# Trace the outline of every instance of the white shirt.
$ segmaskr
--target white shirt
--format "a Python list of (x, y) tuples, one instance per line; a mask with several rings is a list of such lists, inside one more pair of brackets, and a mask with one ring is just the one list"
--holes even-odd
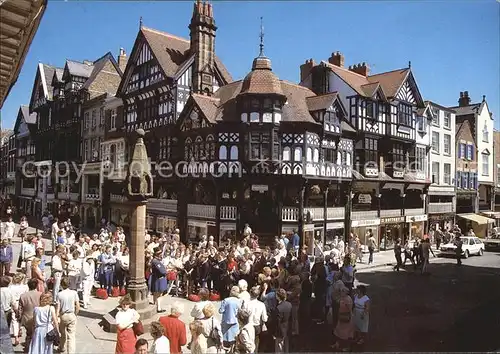
[(51, 266), (53, 270), (62, 271), (63, 269), (62, 261), (61, 260), (60, 256), (56, 254), (52, 258), (52, 264)]
[(53, 238), (57, 238), (58, 231), (60, 230), (57, 222), (54, 222), (52, 225), (52, 236)]
[(195, 320), (199, 320), (204, 318), (203, 309), (209, 302), (210, 301), (201, 301), (197, 303), (193, 306), (190, 316), (191, 315)]
[(124, 242), (125, 240), (125, 234), (121, 232), (119, 232), (117, 233), (118, 239), (119, 242)]
[(121, 254), (119, 258), (118, 258), (121, 265), (123, 269), (129, 269), (129, 261), (130, 259), (129, 255), (125, 255)]
[(15, 223), (12, 221), (8, 221), (4, 223), (5, 228), (6, 238), (13, 238), (15, 230)]
[(163, 335), (162, 336), (154, 341), (152, 346), (151, 351), (154, 354), (169, 354), (170, 352), (170, 343), (167, 337)]
[(248, 322), (255, 326), (259, 326), (267, 322), (268, 318), (267, 312), (265, 304), (261, 301), (257, 299), (253, 299), (244, 304), (246, 308), (251, 314)]
[(115, 317), (115, 319), (117, 326), (125, 327), (126, 325), (126, 328), (131, 328), (133, 324), (136, 320), (139, 320), (139, 315), (135, 309), (130, 308), (126, 310), (124, 310), (120, 308)]
[(82, 267), (82, 261), (79, 259), (73, 259), (69, 261), (68, 266), (68, 276), (75, 276), (80, 275)]
[(86, 260), (83, 262), (82, 273), (84, 280), (92, 280), (94, 279), (95, 269), (95, 265), (94, 260), (88, 261)]

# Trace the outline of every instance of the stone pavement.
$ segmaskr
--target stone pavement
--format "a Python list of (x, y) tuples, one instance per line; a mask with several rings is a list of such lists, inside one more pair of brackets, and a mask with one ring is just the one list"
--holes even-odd
[[(76, 345), (78, 353), (114, 353), (116, 342), (116, 334), (105, 332), (102, 328), (102, 319), (103, 315), (112, 311), (117, 307), (119, 298), (109, 298), (106, 300), (102, 300), (95, 298), (91, 298), (91, 303), (88, 309), (81, 309), (77, 322), (77, 334)], [(357, 268), (361, 273), (369, 272), (373, 269), (386, 267), (395, 263), (393, 250), (374, 253), (374, 263), (370, 265), (363, 263), (358, 263)], [(194, 304), (188, 300), (183, 298), (177, 298), (170, 296), (165, 296), (162, 300), (162, 309), (167, 310), (163, 313), (157, 314), (156, 318), (170, 314), (170, 307), (172, 303), (177, 302), (183, 305), (184, 312), (180, 319), (187, 324), (192, 321), (190, 314), (192, 308)], [(13, 240), (14, 261), (16, 261), (20, 251), (20, 239), (16, 237)], [(46, 256), (47, 266), (45, 272), (47, 277), (50, 276), (50, 256)], [(45, 239), (46, 250), (48, 254), (51, 254), (52, 248), (51, 242)], [(151, 342), (152, 338), (148, 332), (142, 336)], [(15, 347), (16, 353), (22, 353), (22, 346)], [(28, 233), (37, 233), (37, 228), (30, 228)], [(363, 258), (365, 262), (369, 259), (366, 253)], [(189, 353), (189, 351), (184, 347), (182, 352)], [(188, 337), (188, 342), (190, 339), (190, 334), (187, 329)], [(220, 318), (218, 312), (215, 317)], [(19, 227), (17, 225), (16, 236)], [(218, 302), (215, 308), (219, 308)]]

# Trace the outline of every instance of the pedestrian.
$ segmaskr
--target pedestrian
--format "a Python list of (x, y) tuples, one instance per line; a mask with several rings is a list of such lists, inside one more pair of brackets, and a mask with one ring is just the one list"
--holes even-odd
[(402, 260), (401, 253), (402, 249), (401, 246), (400, 239), (398, 238), (395, 243), (394, 248), (394, 253), (396, 260), (396, 264), (393, 269), (396, 271), (399, 271), (401, 266), (402, 266)]
[(95, 261), (92, 255), (92, 250), (87, 250), (87, 255), (83, 263), (82, 272), (83, 296), (83, 309), (87, 309), (90, 304), (91, 293), (95, 280)]
[(69, 278), (65, 277), (61, 281), (61, 285), (62, 291), (58, 293), (57, 297), (56, 312), (60, 319), (59, 324), (59, 330), (61, 334), (60, 344), (59, 348), (61, 353), (65, 353), (72, 354), (76, 352), (76, 337), (77, 315), (80, 309), (78, 293), (69, 287), (70, 283)]
[(47, 335), (50, 332), (55, 329), (60, 336), (59, 326), (55, 308), (52, 306), (53, 300), (52, 294), (49, 291), (40, 295), (40, 306), (35, 307), (33, 316), (34, 320), (34, 330), (32, 339), (29, 346), (29, 354), (53, 354), (54, 348), (54, 342), (48, 340)]
[(192, 354), (207, 354), (207, 339), (203, 333), (203, 324), (199, 321), (194, 321), (189, 324), (189, 327), (192, 339), (191, 342), (190, 350)]
[(287, 301), (287, 292), (283, 289), (279, 289), (276, 294), (278, 304), (272, 316), (274, 317), (271, 322), (276, 327), (272, 329), (272, 331), (274, 338), (275, 349), (275, 353), (288, 353), (289, 349), (289, 337), (290, 327), (292, 308), (292, 304)]
[(354, 323), (358, 338), (357, 344), (362, 345), (366, 339), (368, 331), (369, 325), (369, 320), (370, 306), (371, 304), (370, 299), (367, 295), (366, 288), (364, 285), (359, 285), (357, 288), (357, 292), (354, 298), (354, 309), (353, 311)]
[(168, 339), (164, 334), (164, 329), (160, 322), (155, 321), (151, 323), (150, 332), (153, 339), (153, 343), (151, 349), (151, 354), (159, 354), (170, 353), (170, 343)]
[(221, 327), (222, 329), (224, 346), (227, 348), (231, 347), (235, 344), (236, 337), (239, 331), (239, 327), (237, 318), (237, 314), (242, 304), (242, 302), (239, 298), (240, 291), (238, 286), (233, 286), (230, 291), (230, 296), (222, 301), (218, 312), (222, 315), (221, 322)]
[(462, 264), (462, 259), (461, 261), (462, 255), (463, 242), (462, 240), (459, 233), (457, 233), (455, 237), (454, 243), (456, 247), (455, 252), (457, 262), (457, 266), (461, 266)]
[(2, 276), (0, 279), (0, 300), (1, 306), (0, 310), (5, 313), (8, 326), (10, 328), (13, 316), (13, 311), (15, 307), (14, 298), (12, 294), (11, 288), (9, 286), (11, 281), (10, 277), (6, 276)]
[(334, 334), (337, 340), (334, 346), (333, 345), (334, 349), (339, 349), (343, 350), (347, 349), (349, 341), (353, 338), (354, 333), (354, 329), (352, 317), (353, 300), (349, 295), (349, 290), (346, 286), (340, 289), (339, 310), (338, 319), (334, 332)]
[(430, 252), (435, 258), (435, 255), (431, 247), (430, 239), (428, 238), (424, 240), (423, 239), (422, 246), (422, 274), (428, 274), (428, 273), (427, 269), (429, 264)]
[(237, 353), (241, 353), (250, 354), (255, 353), (255, 329), (252, 323), (249, 322), (251, 314), (248, 310), (244, 309), (240, 309), (237, 316), (240, 328), (238, 335), (236, 337), (235, 350)]
[(11, 332), (14, 338), (14, 344), (16, 347), (19, 343), (19, 337), (21, 337), (20, 325), (19, 318), (20, 320), (19, 305), (19, 301), (21, 294), (29, 291), (28, 285), (24, 284), (25, 276), (23, 273), (19, 272), (14, 275), (12, 279), (12, 282), (9, 287), (11, 294), (13, 298), (13, 309), (14, 313), (12, 317), (11, 328)]
[(11, 240), (14, 236), (16, 225), (13, 220), (11, 216), (9, 216), (7, 221), (4, 224), (4, 238), (9, 239)]
[[(246, 306), (251, 315), (249, 321), (254, 326), (255, 332), (255, 351), (258, 351), (259, 347), (261, 333), (266, 330), (266, 322), (268, 321), (268, 317), (266, 308), (265, 304), (261, 301), (259, 299), (261, 291), (260, 290), (260, 286), (253, 286), (250, 291), (250, 295), (251, 299)], [(299, 281), (299, 286), (301, 285)], [(300, 293), (300, 287), (299, 288)]]
[[(136, 342), (134, 346), (135, 350), (133, 353), (136, 354), (148, 354), (149, 352), (149, 344), (147, 340), (143, 338), (139, 338)], [(155, 353), (157, 352), (152, 352)], [(160, 352), (163, 353), (165, 352)]]
[(38, 281), (38, 285), (37, 287), (38, 291), (43, 292), (41, 293), (45, 292), (45, 285), (46, 278), (45, 280), (45, 275), (41, 270), (39, 267), (41, 261), (40, 259), (35, 257), (32, 261), (31, 264), (31, 271), (32, 279), (36, 279)]
[(34, 319), (34, 309), (40, 305), (40, 300), (42, 293), (37, 290), (38, 281), (35, 279), (30, 279), (27, 283), (28, 287), (28, 291), (20, 295), (19, 301), (18, 314), (22, 326), (24, 326), (26, 330), (26, 339), (25, 346), (28, 347), (31, 341), (32, 336), (34, 327), (33, 323)]
[(179, 303), (175, 302), (171, 307), (171, 311), (169, 316), (160, 317), (159, 321), (163, 326), (165, 335), (168, 339), (170, 343), (170, 354), (180, 354), (182, 351), (182, 346), (186, 346), (187, 342), (186, 327), (184, 322), (179, 319), (182, 314), (183, 310), (183, 306)]
[(123, 354), (133, 353), (135, 350), (135, 346), (137, 338), (133, 328), (134, 323), (138, 323), (140, 319), (140, 316), (135, 309), (131, 308), (132, 300), (129, 293), (120, 299), (119, 305), (119, 309), (115, 317), (117, 328), (117, 340), (115, 352), (120, 354), (125, 353)]
[(13, 252), (12, 247), (9, 243), (9, 239), (5, 238), (1, 240), (0, 249), (0, 276), (9, 275), (10, 275), (11, 267), (13, 260)]
[(369, 253), (369, 257), (368, 264), (373, 264), (373, 255), (376, 248), (378, 247), (377, 244), (376, 240), (371, 229), (369, 229), (367, 233), (368, 233), (368, 239), (367, 241)]
[(163, 292), (165, 292), (168, 288), (166, 276), (167, 272), (165, 267), (162, 261), (162, 249), (158, 247), (154, 247), (154, 257), (151, 262), (151, 271), (150, 290), (153, 295), (153, 301), (157, 308), (158, 312), (161, 312), (161, 307), (160, 298)]

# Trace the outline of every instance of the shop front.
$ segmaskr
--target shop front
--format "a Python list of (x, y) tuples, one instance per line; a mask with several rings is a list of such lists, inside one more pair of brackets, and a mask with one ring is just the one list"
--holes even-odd
[(379, 248), (381, 250), (385, 250), (394, 249), (395, 241), (399, 239), (402, 244), (404, 244), (406, 240), (408, 233), (405, 222), (405, 216), (400, 216), (398, 217), (389, 217), (380, 219), (380, 225)]
[(323, 254), (324, 230), (324, 224), (304, 224), (304, 245), (307, 246), (307, 255), (313, 255), (317, 257)]
[(159, 233), (166, 233), (173, 232), (178, 228), (177, 225), (177, 218), (173, 216), (170, 216), (163, 215), (159, 216), (156, 216), (156, 224), (154, 223), (154, 219), (150, 220), (150, 228), (155, 231)]
[(236, 243), (237, 239), (237, 226), (235, 222), (221, 222), (219, 226), (219, 244), (223, 244), (231, 240), (231, 243)]
[(487, 236), (489, 230), (495, 223), (495, 219), (490, 218), (476, 214), (471, 213), (467, 214), (457, 214), (457, 217), (459, 217), (458, 224), (461, 229), (463, 234), (467, 234), (471, 229), (477, 237), (484, 238)]
[(427, 222), (428, 226), (428, 230), (442, 230), (440, 231), (452, 230), (455, 223), (455, 214), (431, 214), (428, 216), (428, 220)]
[(406, 217), (406, 221), (409, 225), (410, 232), (409, 236), (411, 240), (416, 238), (421, 239), (424, 237), (425, 231), (425, 223), (428, 219), (428, 215), (419, 215), (415, 216), (408, 216)]
[(216, 223), (211, 221), (207, 221), (197, 220), (188, 219), (188, 224), (187, 222), (188, 227), (187, 238), (188, 243), (198, 243), (203, 235), (208, 236), (212, 235), (212, 236), (217, 234)]
[(340, 239), (344, 239), (344, 224), (343, 220), (338, 222), (330, 222), (326, 224), (326, 233), (324, 241), (324, 245), (328, 245), (332, 244), (336, 236)]
[[(364, 250), (367, 248), (367, 244), (369, 236), (368, 236), (371, 232), (375, 239), (379, 241), (379, 227), (381, 223), (381, 219), (376, 219), (356, 220), (352, 220), (351, 225), (351, 232), (359, 237), (359, 238)], [(380, 246), (380, 241), (379, 244)]]

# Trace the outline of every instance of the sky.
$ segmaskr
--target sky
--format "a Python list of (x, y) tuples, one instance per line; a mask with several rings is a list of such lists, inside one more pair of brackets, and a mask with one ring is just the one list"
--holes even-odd
[[(346, 65), (366, 62), (371, 68), (372, 74), (407, 67), (409, 60), (423, 98), (445, 106), (456, 106), (460, 91), (468, 91), (473, 102), (480, 102), (484, 94), (495, 118), (496, 128), (500, 128), (500, 3), (494, 0), (402, 1), (273, 1), (246, 2), (242, 1), (213, 2), (214, 14), (217, 26), (216, 52), (235, 79), (241, 79), (250, 71), (253, 58), (259, 53), (260, 16), (264, 17), (265, 53), (272, 61), (273, 70), (281, 79), (298, 82), (300, 65), (310, 58), (317, 62), (328, 59), (333, 51), (344, 53)], [(38, 62), (63, 67), (66, 59), (79, 60), (95, 60), (109, 51), (117, 58), (120, 46), (130, 53), (138, 31), (141, 15), (145, 26), (189, 38), (188, 25), (191, 17), (193, 1), (134, 1), (50, 0), (19, 77), (2, 108), (2, 128), (13, 128), (20, 104), (29, 104)]]

